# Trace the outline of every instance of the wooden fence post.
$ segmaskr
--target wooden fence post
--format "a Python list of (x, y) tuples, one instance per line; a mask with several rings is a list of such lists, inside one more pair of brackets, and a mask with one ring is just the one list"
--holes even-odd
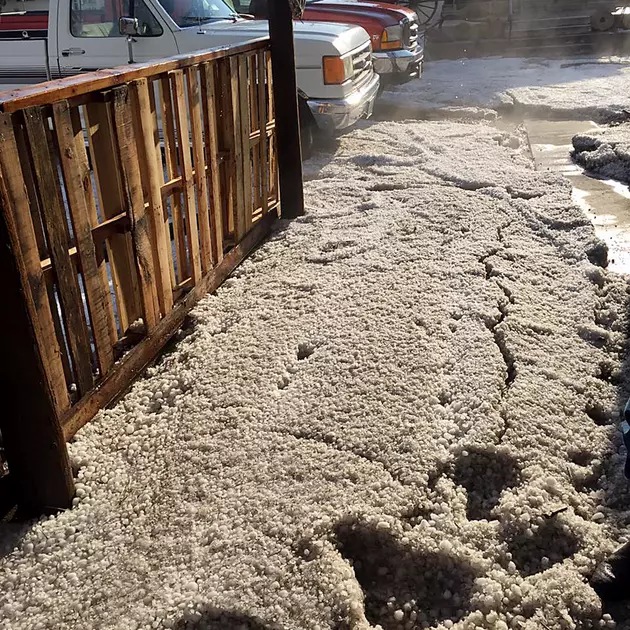
[(269, 0), (269, 23), (275, 111), (281, 209), (282, 217), (291, 219), (304, 214), (303, 180), (296, 76), (292, 13), (288, 0)]
[(12, 484), (21, 509), (27, 513), (36, 514), (53, 509), (70, 508), (74, 492), (74, 485), (68, 456), (54, 401), (45, 373), (32, 319), (37, 309), (26, 281), (26, 274), (16, 240), (16, 233), (11, 212), (3, 198), (0, 202), (0, 273), (4, 295), (0, 316), (0, 329), (3, 335), (3, 355), (0, 364), (0, 387), (2, 392), (3, 408), (0, 418), (0, 427)]

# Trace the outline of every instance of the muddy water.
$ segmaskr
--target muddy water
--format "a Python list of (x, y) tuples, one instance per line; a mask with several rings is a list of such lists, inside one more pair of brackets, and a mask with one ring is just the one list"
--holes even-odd
[(584, 121), (526, 121), (525, 125), (529, 138), (536, 167), (541, 170), (550, 170), (561, 173), (569, 179), (573, 186), (573, 199), (585, 212), (591, 220), (599, 237), (606, 242), (609, 248), (609, 269), (630, 274), (630, 192), (627, 186), (612, 180), (600, 180), (585, 175), (582, 169), (573, 163), (570, 157), (572, 137), (577, 134), (587, 132), (597, 127), (595, 123)]

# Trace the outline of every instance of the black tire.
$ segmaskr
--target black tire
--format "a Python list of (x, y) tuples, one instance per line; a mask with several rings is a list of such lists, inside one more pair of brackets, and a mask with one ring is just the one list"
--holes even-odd
[(314, 152), (316, 132), (316, 124), (311, 112), (306, 103), (302, 98), (299, 98), (299, 107), (300, 129), (302, 159), (306, 160), (311, 158)]
[(417, 13), (420, 25), (426, 28), (430, 28), (440, 23), (444, 1), (445, 0), (409, 0), (409, 7)]

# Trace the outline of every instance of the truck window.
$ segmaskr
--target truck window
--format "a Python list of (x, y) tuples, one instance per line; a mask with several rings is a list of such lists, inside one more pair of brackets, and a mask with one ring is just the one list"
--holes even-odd
[(197, 25), (209, 22), (215, 20), (223, 20), (227, 18), (232, 18), (238, 16), (233, 8), (227, 4), (224, 0), (159, 0), (165, 10), (179, 27), (183, 28)]
[(76, 37), (122, 37), (119, 31), (118, 24), (119, 17), (138, 17), (140, 35), (144, 37), (153, 37), (161, 35), (163, 31), (161, 26), (143, 0), (72, 0), (70, 11), (71, 34)]

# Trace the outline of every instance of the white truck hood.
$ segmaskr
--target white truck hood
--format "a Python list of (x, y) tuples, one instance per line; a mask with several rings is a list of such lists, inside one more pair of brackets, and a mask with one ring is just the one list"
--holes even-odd
[[(326, 55), (342, 55), (370, 41), (367, 33), (362, 27), (331, 23), (294, 21), (294, 34), (297, 69), (322, 67), (322, 57)], [(197, 50), (237, 43), (269, 35), (268, 22), (265, 20), (241, 20), (235, 21), (216, 22), (201, 28), (196, 26), (179, 30), (175, 34), (180, 54)]]

